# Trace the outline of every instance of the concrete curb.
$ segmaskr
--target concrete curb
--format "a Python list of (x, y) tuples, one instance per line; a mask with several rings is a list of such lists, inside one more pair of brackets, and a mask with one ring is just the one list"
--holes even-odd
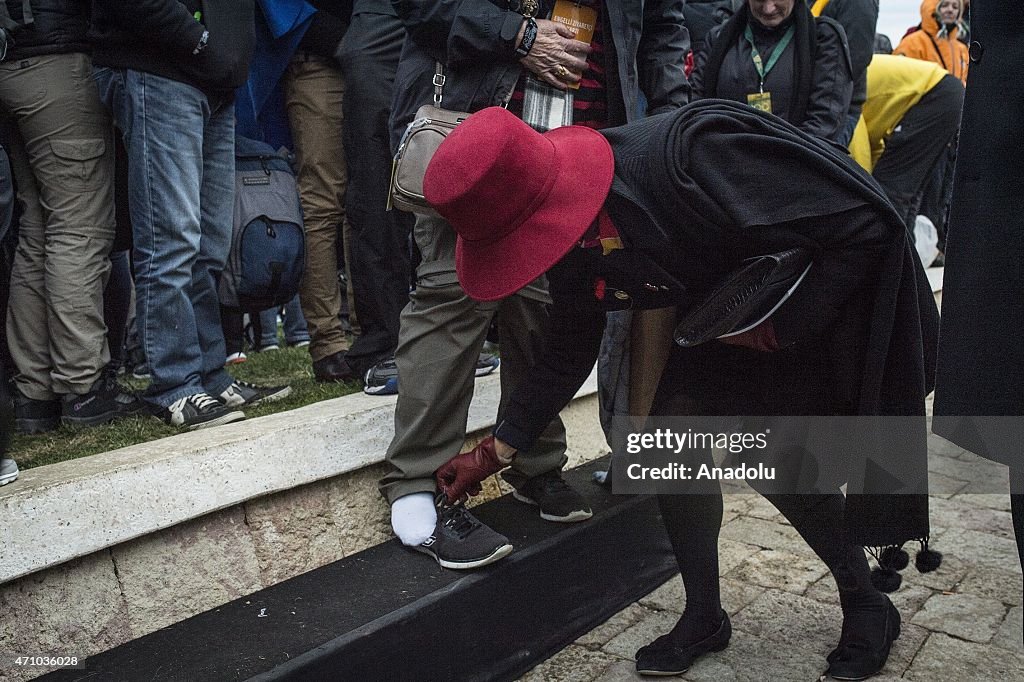
[[(308, 484), (382, 462), (393, 433), (394, 397), (374, 397), (359, 393), (280, 413), (199, 432), (187, 433), (90, 457), (23, 471), (19, 480), (0, 490), (0, 584), (259, 497)], [(471, 434), (492, 427), (500, 395), (498, 374), (478, 380), (466, 431)], [(578, 393), (577, 398), (596, 393), (596, 377), (593, 373)]]

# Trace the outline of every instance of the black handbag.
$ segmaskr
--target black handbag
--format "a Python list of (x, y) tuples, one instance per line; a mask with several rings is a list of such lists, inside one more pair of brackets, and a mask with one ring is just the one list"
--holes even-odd
[(747, 259), (743, 266), (731, 273), (713, 289), (711, 293), (689, 311), (675, 329), (674, 338), (679, 346), (692, 347), (714, 339), (737, 335), (752, 329), (766, 320), (791, 296), (812, 266), (811, 253), (804, 248), (795, 248), (783, 252)]

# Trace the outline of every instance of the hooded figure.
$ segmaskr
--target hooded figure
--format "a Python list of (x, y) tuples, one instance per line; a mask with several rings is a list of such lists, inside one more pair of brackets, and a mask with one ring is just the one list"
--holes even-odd
[(969, 60), (968, 47), (958, 40), (959, 25), (962, 15), (962, 5), (960, 0), (924, 0), (921, 5), (921, 29), (906, 35), (892, 53), (940, 64), (946, 70), (966, 84)]
[[(600, 132), (575, 126), (538, 134), (498, 107), (471, 116), (448, 136), (429, 165), (424, 183), (425, 196), (457, 231), (456, 266), (464, 291), (477, 300), (502, 299), (547, 271), (553, 303), (542, 356), (501, 409), (493, 435), (437, 470), (438, 482), (450, 501), (458, 499), (531, 445), (582, 384), (596, 361), (607, 310), (680, 307), (681, 322), (655, 398), (651, 415), (835, 415), (900, 416), (908, 426), (898, 438), (880, 428), (883, 458), (866, 463), (865, 492), (887, 492), (877, 482), (903, 467), (926, 475), (924, 401), (934, 369), (937, 310), (904, 226), (877, 184), (841, 151), (774, 116), (731, 101), (703, 100), (680, 110)], [(844, 500), (838, 485), (787, 495), (752, 482), (787, 518), (835, 576), (844, 618), (840, 644), (828, 657), (829, 673), (838, 679), (863, 679), (881, 670), (899, 630), (899, 614), (871, 579), (861, 546), (891, 546), (928, 536), (927, 498), (920, 494), (851, 494)], [(727, 647), (732, 629), (720, 602), (717, 547), (723, 504), (718, 484), (699, 482), (658, 498), (688, 595), (685, 612), (673, 631), (637, 652), (637, 670), (649, 674), (681, 674), (701, 655)], [(793, 264), (797, 283), (768, 315), (736, 326), (742, 310)], [(788, 439), (775, 455), (782, 470), (802, 455)], [(763, 265), (756, 282), (744, 275)]]

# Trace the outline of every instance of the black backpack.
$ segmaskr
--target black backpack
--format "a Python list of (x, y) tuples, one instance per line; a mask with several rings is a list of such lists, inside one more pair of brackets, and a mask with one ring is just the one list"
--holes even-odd
[(236, 175), (233, 229), (230, 255), (221, 277), (219, 290), (221, 302), (225, 307), (251, 312), (256, 312), (285, 304), (297, 294), (303, 273), (305, 260), (305, 240), (302, 211), (295, 175), (286, 156), (265, 143), (238, 136), (236, 140)]

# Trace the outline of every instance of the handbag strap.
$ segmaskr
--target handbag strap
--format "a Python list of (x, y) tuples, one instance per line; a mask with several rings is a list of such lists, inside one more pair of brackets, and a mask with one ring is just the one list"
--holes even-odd
[(440, 61), (435, 61), (435, 73), (433, 78), (434, 92), (433, 100), (435, 107), (441, 108), (441, 104), (443, 96), (443, 87), (445, 83), (444, 66)]

